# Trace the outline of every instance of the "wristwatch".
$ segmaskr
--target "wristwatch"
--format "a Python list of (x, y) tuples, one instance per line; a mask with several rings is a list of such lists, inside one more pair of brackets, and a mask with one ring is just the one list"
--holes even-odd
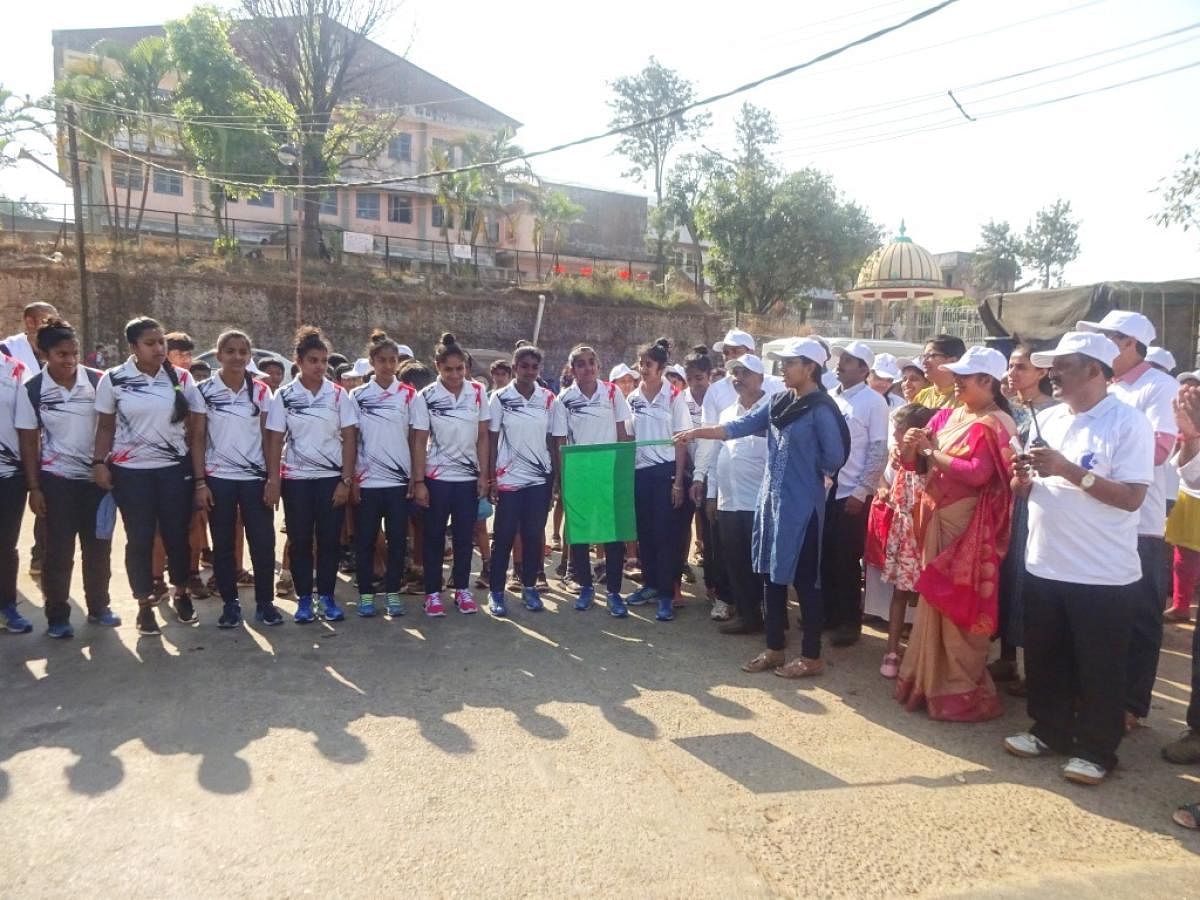
[(1096, 476), (1090, 471), (1084, 474), (1080, 481), (1080, 487), (1086, 491), (1090, 490), (1096, 482)]
[(354, 478), (351, 476), (343, 476), (341, 479), (341, 483), (347, 487), (352, 487), (354, 483)]
[(931, 446), (930, 448), (925, 448), (920, 451), (921, 455), (927, 458), (932, 457), (935, 451)]

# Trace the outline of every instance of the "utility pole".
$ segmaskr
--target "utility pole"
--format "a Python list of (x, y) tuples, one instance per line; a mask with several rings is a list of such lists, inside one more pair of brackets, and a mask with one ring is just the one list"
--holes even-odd
[(68, 160), (70, 165), (75, 221), (76, 251), (80, 291), (81, 349), (85, 355), (93, 347), (88, 295), (81, 180), (76, 129), (75, 107), (68, 103), (66, 108), (68, 125)]

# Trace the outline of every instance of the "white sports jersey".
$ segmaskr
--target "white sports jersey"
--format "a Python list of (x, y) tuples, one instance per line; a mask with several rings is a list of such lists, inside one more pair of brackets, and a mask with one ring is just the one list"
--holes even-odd
[(488, 421), (490, 417), (489, 406), (484, 387), (476, 381), (466, 381), (457, 397), (446, 388), (438, 378), (420, 392), (424, 403), (424, 410), (418, 410), (412, 422), (412, 428), (429, 432), (425, 477), (450, 483), (476, 480), (481, 472), (477, 451), (479, 423)]
[(280, 476), (287, 479), (307, 480), (340, 476), (342, 471), (342, 428), (358, 425), (356, 406), (343, 387), (325, 379), (315, 395), (297, 378), (280, 388), (271, 401), (266, 426), (268, 430), (287, 434)]
[(18, 473), (21, 469), (18, 438), (15, 424), (15, 413), (17, 401), (20, 393), (24, 393), (23, 382), (28, 379), (25, 365), (17, 359), (0, 353), (0, 478), (10, 477)]
[(70, 390), (59, 386), (43, 368), (41, 375), (40, 401), (36, 411), (26, 386), (17, 393), (16, 428), (32, 430), (42, 428), (40, 469), (44, 472), (72, 480), (92, 481), (93, 477), (91, 461), (94, 453), (96, 418), (96, 390), (88, 373), (97, 379), (103, 374), (80, 365), (77, 369), (75, 383)]
[[(664, 379), (658, 392), (652, 400), (648, 400), (643, 392), (643, 386), (640, 382), (628, 398), (631, 413), (632, 431), (638, 441), (669, 439), (677, 432), (691, 428), (691, 418), (681, 392), (674, 388)], [(676, 460), (673, 446), (637, 447), (635, 468), (639, 469)]]
[(617, 422), (627, 423), (631, 415), (627, 401), (618, 387), (610, 382), (598, 381), (592, 396), (587, 398), (576, 383), (564, 390), (558, 398), (563, 409), (567, 428), (567, 443), (574, 445), (586, 445), (617, 442)]
[(272, 398), (268, 384), (259, 380), (252, 380), (253, 392), (248, 391), (244, 379), (235, 390), (231, 390), (218, 374), (197, 385), (205, 404), (206, 420), (205, 468), (207, 476), (232, 480), (265, 480), (267, 476), (262, 433), (262, 415), (268, 412)]
[[(175, 389), (166, 371), (161, 366), (152, 377), (141, 372), (131, 356), (126, 362), (107, 371), (98, 383), (96, 390), (96, 409), (99, 414), (116, 414), (116, 430), (110, 462), (129, 469), (145, 469), (162, 468), (184, 462), (189, 456), (185, 435), (185, 420), (172, 424)], [(186, 370), (175, 368), (176, 377), (190, 412), (204, 412), (204, 405), (193, 378)]]
[(358, 407), (359, 426), (358, 465), (356, 477), (361, 487), (370, 489), (408, 486), (411, 474), (410, 429), (416, 408), (424, 408), (424, 401), (414, 388), (395, 379), (385, 390), (374, 379), (350, 392)]
[(528, 400), (518, 391), (515, 380), (505, 388), (494, 393), (490, 402), (490, 432), (498, 435), (495, 480), (498, 491), (514, 491), (528, 486), (548, 483), (553, 473), (547, 436), (565, 437), (567, 429), (563, 409), (553, 392), (536, 384)]

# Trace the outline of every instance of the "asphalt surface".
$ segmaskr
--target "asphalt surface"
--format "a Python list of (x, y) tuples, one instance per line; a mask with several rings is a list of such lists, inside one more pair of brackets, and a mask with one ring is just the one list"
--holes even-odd
[(219, 631), (217, 602), (201, 600), (199, 627), (168, 624), (161, 639), (136, 636), (119, 541), (114, 556), (114, 606), (127, 623), (115, 631), (87, 625), (77, 606), (73, 641), (48, 640), (36, 585), (24, 574), (19, 585), (36, 633), (0, 636), (0, 894), (8, 897), (517, 896), (744, 897), (772, 896), (1179, 897), (1200, 894), (1200, 836), (1169, 821), (1177, 802), (1200, 799), (1200, 769), (1170, 766), (1157, 757), (1160, 745), (1179, 733), (1187, 697), (1191, 627), (1169, 626), (1152, 717), (1121, 747), (1122, 764), (1105, 785), (1092, 789), (1066, 783), (1052, 760), (1021, 761), (1002, 752), (1000, 738), (1027, 725), (1020, 702), (1008, 698), (1005, 718), (981, 725), (940, 724), (901, 710), (878, 671), (883, 639), (871, 629), (853, 649), (827, 651), (827, 674), (799, 683), (741, 673), (737, 666), (760, 648), (760, 638), (719, 636), (698, 601), (664, 625), (645, 606), (623, 621), (611, 618), (603, 606), (578, 614), (567, 596), (553, 591), (542, 614), (515, 605), (507, 622), (480, 615), (424, 619), (413, 596), (404, 619), (357, 619), (349, 582), (338, 583), (350, 617), (345, 623)]

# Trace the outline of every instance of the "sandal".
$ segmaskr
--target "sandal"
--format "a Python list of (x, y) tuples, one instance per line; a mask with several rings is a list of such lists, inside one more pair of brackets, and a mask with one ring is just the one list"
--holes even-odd
[(1015, 660), (1010, 660), (998, 659), (987, 665), (987, 669), (994, 682), (1001, 683), (1014, 681), (1018, 679), (1017, 665)]
[(776, 669), (780, 664), (783, 658), (782, 652), (769, 650), (761, 653), (746, 663), (741, 666), (743, 672), (754, 674)]
[(810, 660), (799, 657), (774, 669), (774, 674), (782, 678), (795, 679), (819, 675), (825, 670), (825, 663), (821, 660)]
[(1172, 815), (1173, 821), (1182, 827), (1192, 830), (1200, 829), (1200, 803), (1190, 803), (1177, 808)]
[(897, 678), (899, 673), (901, 659), (899, 653), (887, 653), (884, 657), (880, 669), (880, 673), (884, 678), (891, 679)]
[(1187, 623), (1191, 621), (1190, 609), (1180, 610), (1171, 607), (1162, 614), (1165, 621), (1179, 623)]
[(1018, 679), (1010, 683), (1007, 688), (1007, 693), (1011, 696), (1018, 698), (1025, 698), (1029, 695), (1026, 681), (1023, 677)]

